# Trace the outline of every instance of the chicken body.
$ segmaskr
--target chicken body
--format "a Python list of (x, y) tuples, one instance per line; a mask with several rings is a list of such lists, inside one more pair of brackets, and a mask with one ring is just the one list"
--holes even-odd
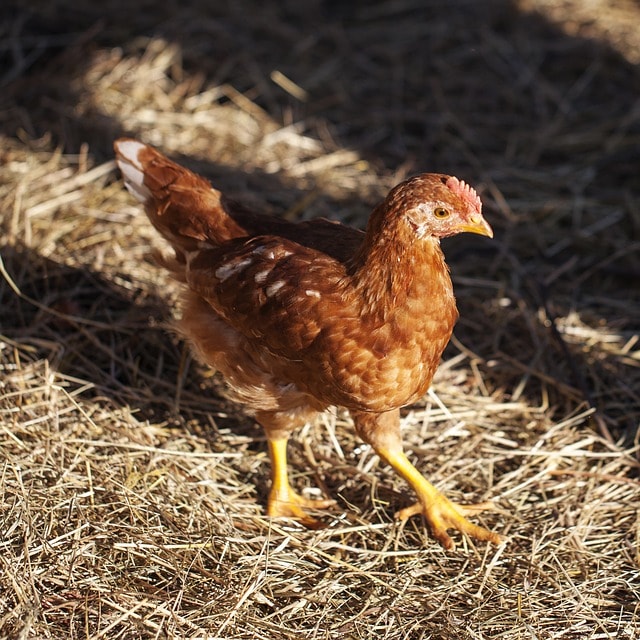
[(398, 185), (372, 213), (365, 233), (324, 219), (296, 224), (250, 211), (212, 188), (207, 181), (173, 162), (149, 146), (128, 138), (115, 142), (117, 161), (129, 190), (144, 203), (149, 220), (174, 249), (176, 257), (164, 260), (164, 266), (186, 285), (177, 327), (193, 346), (201, 360), (222, 373), (235, 398), (249, 409), (266, 432), (272, 464), (272, 483), (267, 514), (294, 518), (311, 527), (318, 524), (304, 509), (328, 507), (333, 501), (307, 501), (292, 490), (287, 477), (286, 444), (291, 432), (331, 405), (345, 407), (352, 415), (357, 433), (416, 490), (419, 502), (397, 514), (401, 519), (422, 512), (435, 538), (448, 549), (454, 545), (446, 529), (456, 529), (478, 539), (499, 543), (499, 536), (466, 520), (464, 512), (480, 510), (454, 505), (421, 476), (402, 452), (398, 408), (420, 399), (428, 389), (458, 316), (449, 273), (440, 246), (440, 238), (466, 231), (492, 236), (492, 231), (481, 214), (481, 202), (471, 187), (456, 178), (439, 174), (421, 174)]

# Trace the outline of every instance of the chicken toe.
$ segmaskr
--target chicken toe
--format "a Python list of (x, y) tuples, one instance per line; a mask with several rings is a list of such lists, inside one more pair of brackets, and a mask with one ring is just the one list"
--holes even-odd
[(455, 549), (455, 543), (446, 531), (449, 529), (455, 529), (475, 539), (499, 544), (503, 541), (499, 535), (480, 526), (472, 523), (464, 516), (473, 513), (478, 513), (484, 510), (493, 508), (493, 504), (489, 502), (480, 503), (473, 505), (460, 505), (449, 500), (439, 492), (434, 496), (429, 494), (429, 502), (417, 502), (410, 506), (400, 510), (395, 514), (396, 518), (403, 521), (416, 514), (422, 514), (425, 519), (434, 538), (446, 549)]
[(493, 506), (488, 502), (472, 505), (464, 506), (451, 502), (420, 474), (401, 450), (391, 451), (378, 448), (378, 454), (390, 464), (398, 474), (410, 484), (418, 496), (418, 502), (401, 510), (396, 514), (396, 518), (403, 520), (420, 513), (424, 516), (434, 538), (446, 549), (453, 549), (455, 545), (447, 530), (452, 529), (457, 530), (475, 539), (499, 544), (503, 541), (499, 535), (467, 520), (466, 515), (480, 512)]
[(318, 510), (321, 509), (326, 509), (334, 505), (335, 501), (330, 499), (318, 500), (304, 498), (297, 493), (288, 485), (282, 487), (272, 488), (268, 499), (267, 514), (271, 517), (283, 517), (296, 520), (309, 529), (319, 529), (324, 528), (326, 524), (306, 513), (306, 509)]

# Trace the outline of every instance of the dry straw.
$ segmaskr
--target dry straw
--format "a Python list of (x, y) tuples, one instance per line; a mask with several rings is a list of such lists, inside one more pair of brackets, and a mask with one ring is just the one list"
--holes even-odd
[[(77, 3), (72, 13), (53, 3), (10, 4), (2, 23), (3, 93), (0, 102), (0, 638), (139, 638), (628, 639), (640, 637), (638, 426), (640, 418), (640, 361), (639, 72), (640, 12), (635, 2), (417, 2), (260, 4), (242, 0), (225, 9), (196, 1), (123, 9), (118, 2)], [(420, 469), (454, 500), (495, 500), (498, 509), (477, 518), (509, 539), (499, 548), (462, 541), (450, 554), (433, 544), (418, 517), (398, 526), (392, 512), (408, 503), (407, 488), (355, 437), (348, 417), (338, 412), (300, 430), (291, 442), (291, 472), (296, 487), (338, 499), (324, 530), (311, 532), (263, 516), (269, 470), (263, 436), (241, 409), (225, 400), (220, 380), (198, 364), (166, 327), (178, 291), (148, 256), (162, 245), (114, 173), (109, 144), (122, 132), (139, 137), (204, 173), (233, 196), (293, 219), (323, 215), (362, 225), (375, 200), (408, 173), (429, 169), (456, 173), (480, 188), (496, 240), (462, 239), (446, 243), (462, 317), (429, 396), (402, 415), (407, 450)]]

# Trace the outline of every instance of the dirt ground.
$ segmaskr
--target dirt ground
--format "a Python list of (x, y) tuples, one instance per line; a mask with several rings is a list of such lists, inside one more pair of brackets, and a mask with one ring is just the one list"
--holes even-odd
[[(640, 5), (632, 0), (496, 0), (489, 2), (410, 0), (276, 2), (183, 0), (162, 2), (3, 0), (0, 23), (0, 638), (137, 638), (551, 640), (640, 638), (640, 28)], [(197, 363), (167, 327), (179, 289), (155, 264), (148, 251), (164, 246), (123, 186), (113, 162), (112, 142), (120, 135), (135, 136), (206, 176), (223, 191), (274, 214), (300, 219), (323, 215), (363, 227), (369, 212), (390, 187), (412, 173), (432, 171), (454, 174), (477, 187), (496, 238), (458, 237), (443, 242), (462, 315), (429, 395), (402, 412), (406, 452), (422, 472), (451, 498), (464, 503), (492, 499), (497, 508), (475, 518), (507, 539), (499, 548), (457, 538), (457, 549), (448, 553), (433, 542), (419, 517), (398, 525), (392, 514), (413, 500), (408, 488), (355, 437), (349, 418), (338, 410), (299, 430), (290, 443), (290, 474), (299, 490), (337, 499), (323, 530), (311, 531), (265, 518), (269, 466), (263, 434), (241, 408), (226, 400), (220, 378)]]

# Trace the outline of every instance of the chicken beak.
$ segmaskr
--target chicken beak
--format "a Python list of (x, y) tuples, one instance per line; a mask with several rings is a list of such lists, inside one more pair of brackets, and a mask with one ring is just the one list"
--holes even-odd
[(494, 234), (492, 229), (481, 214), (474, 214), (469, 217), (469, 221), (459, 226), (459, 230), (462, 232), (468, 232), (486, 236), (492, 238)]

